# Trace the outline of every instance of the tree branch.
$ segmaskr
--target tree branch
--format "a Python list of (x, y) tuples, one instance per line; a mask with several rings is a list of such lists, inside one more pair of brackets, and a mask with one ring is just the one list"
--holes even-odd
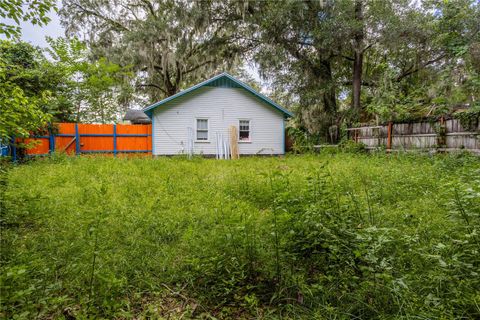
[(446, 57), (446, 54), (444, 53), (437, 57), (422, 64), (418, 67), (415, 68), (411, 67), (403, 73), (396, 78), (397, 83), (398, 82), (404, 78), (415, 73), (432, 64), (437, 62)]
[(367, 50), (371, 48), (374, 44), (375, 43), (372, 43), (368, 45), (362, 50), (362, 53), (366, 52)]
[[(161, 66), (155, 65), (153, 67), (154, 70), (161, 72), (163, 71), (163, 68)], [(144, 67), (139, 70), (141, 71), (148, 71), (149, 69), (149, 67)]]
[(136, 86), (137, 88), (146, 87), (153, 87), (160, 90), (161, 91), (166, 94), (167, 92), (161, 87), (155, 84), (137, 84)]
[(130, 12), (134, 17), (138, 22), (140, 20), (133, 9), (131, 8), (133, 7), (127, 6), (125, 5), (120, 3), (120, 7), (121, 6), (126, 10), (130, 11)]
[(85, 13), (89, 15), (91, 15), (101, 19), (115, 26), (120, 29), (124, 30), (125, 31), (129, 31), (129, 29), (117, 21), (111, 19), (107, 17), (103, 16), (97, 12), (87, 9), (81, 5), (75, 2), (72, 4), (77, 7)]
[(142, 0), (142, 4), (143, 2), (147, 7), (151, 14), (156, 18), (156, 13), (152, 4), (152, 3), (147, 0)]
[(186, 70), (184, 73), (185, 74), (187, 74), (196, 70), (208, 64), (216, 62), (213, 60), (208, 60), (206, 61), (205, 61), (191, 68)]
[(175, 82), (177, 87), (178, 87), (180, 83), (182, 78), (182, 74), (179, 62), (177, 61), (175, 62), (176, 68), (176, 75)]
[(355, 61), (354, 58), (348, 56), (342, 55), (340, 55), (341, 57), (349, 61), (353, 61), (351, 62)]
[[(377, 85), (373, 82), (369, 81), (362, 81), (361, 85), (364, 86), (370, 87), (375, 86)], [(345, 86), (349, 86), (353, 85), (353, 81), (349, 80), (345, 80), (347, 81), (342, 81), (341, 84)]]

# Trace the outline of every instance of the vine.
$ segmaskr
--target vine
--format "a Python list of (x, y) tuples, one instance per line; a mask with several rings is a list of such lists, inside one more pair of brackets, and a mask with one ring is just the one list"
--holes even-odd
[(438, 147), (445, 147), (446, 145), (446, 127), (444, 123), (442, 123), (434, 122), (436, 123), (430, 122), (434, 130), (437, 135), (437, 143)]
[(480, 104), (478, 104), (467, 110), (454, 113), (453, 116), (454, 118), (459, 120), (463, 128), (468, 131), (478, 131), (478, 127), (480, 120)]

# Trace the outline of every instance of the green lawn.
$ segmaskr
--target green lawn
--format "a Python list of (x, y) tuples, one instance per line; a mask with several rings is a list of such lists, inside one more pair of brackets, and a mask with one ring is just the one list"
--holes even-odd
[(237, 161), (170, 158), (148, 159), (76, 158), (55, 157), (12, 167), (3, 172), (1, 190), (1, 318), (29, 319), (142, 318), (303, 318), (307, 319), (378, 318), (480, 318), (480, 162), (477, 157), (459, 156), (323, 154), (316, 156), (288, 156), (284, 158), (243, 158)]

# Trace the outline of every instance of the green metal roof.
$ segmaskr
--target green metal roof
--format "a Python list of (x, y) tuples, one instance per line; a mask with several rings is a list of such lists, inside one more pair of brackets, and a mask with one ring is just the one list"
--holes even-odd
[(164, 99), (149, 106), (143, 109), (144, 113), (148, 115), (151, 119), (153, 110), (158, 107), (167, 103), (168, 102), (185, 95), (198, 89), (205, 86), (215, 87), (232, 88), (242, 88), (246, 90), (269, 105), (280, 111), (289, 117), (294, 115), (289, 111), (282, 107), (267, 97), (258, 92), (246, 84), (235, 78), (227, 73), (223, 73), (198, 84), (182, 91), (174, 95)]

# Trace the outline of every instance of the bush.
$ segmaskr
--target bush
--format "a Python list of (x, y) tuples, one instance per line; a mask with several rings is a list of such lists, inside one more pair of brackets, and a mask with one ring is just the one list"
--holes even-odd
[(344, 152), (351, 153), (366, 153), (367, 151), (367, 147), (364, 143), (358, 142), (349, 139), (347, 140), (343, 140), (339, 145), (340, 149)]

